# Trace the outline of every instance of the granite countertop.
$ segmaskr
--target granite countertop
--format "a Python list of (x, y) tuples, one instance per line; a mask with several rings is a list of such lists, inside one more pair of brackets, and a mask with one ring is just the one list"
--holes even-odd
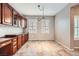
[(13, 39), (11, 38), (0, 38), (0, 43)]

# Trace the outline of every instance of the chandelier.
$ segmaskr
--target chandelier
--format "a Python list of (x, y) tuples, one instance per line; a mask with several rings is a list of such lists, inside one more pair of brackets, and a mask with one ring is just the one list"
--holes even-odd
[(39, 22), (40, 20), (45, 18), (44, 15), (44, 6), (38, 5), (37, 6), (40, 11), (42, 11), (42, 17), (39, 17), (38, 20)]

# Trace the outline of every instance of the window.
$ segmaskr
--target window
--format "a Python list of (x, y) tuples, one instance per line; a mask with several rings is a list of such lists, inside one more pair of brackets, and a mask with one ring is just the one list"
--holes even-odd
[(39, 21), (36, 19), (30, 19), (29, 21), (28, 19), (29, 27), (28, 25), (29, 29), (29, 33), (38, 33), (36, 32), (43, 33), (49, 33), (49, 20), (45, 19)]
[(74, 38), (79, 38), (79, 16), (74, 16)]
[(43, 19), (45, 20), (41, 20), (41, 33), (49, 33), (49, 20)]
[(29, 33), (36, 33), (37, 31), (37, 20), (36, 19), (32, 19), (30, 20), (29, 21)]

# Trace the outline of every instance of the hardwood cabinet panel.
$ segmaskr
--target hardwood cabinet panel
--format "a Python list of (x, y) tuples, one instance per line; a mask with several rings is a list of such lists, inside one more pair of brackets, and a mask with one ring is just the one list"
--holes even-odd
[(27, 20), (23, 18), (21, 20), (21, 26), (22, 28), (26, 28), (27, 26)]
[(18, 26), (18, 14), (14, 9), (13, 11), (13, 26), (19, 27)]
[(17, 46), (13, 46), (13, 54), (16, 53), (17, 49)]
[(3, 43), (0, 44), (0, 48), (1, 48), (11, 43), (11, 40), (7, 41)]
[(28, 41), (29, 37), (29, 34), (25, 34), (25, 41)]
[(12, 54), (16, 53), (17, 49), (18, 49), (17, 44), (18, 44), (17, 39), (17, 37), (16, 37), (12, 39)]
[[(1, 47), (0, 50), (0, 57), (2, 55), (9, 56), (7, 55), (12, 55), (16, 53), (18, 49), (20, 49), (24, 43), (26, 43), (28, 39), (28, 35), (30, 34), (23, 34), (19, 35), (15, 37), (11, 38), (11, 40), (7, 42), (10, 43), (4, 47)], [(4, 42), (5, 43), (1, 45), (8, 44)]]
[(21, 27), (21, 18), (18, 14), (17, 19), (17, 23), (18, 27), (22, 28)]
[(0, 45), (4, 47), (0, 47), (0, 56), (7, 56), (12, 55), (12, 54), (11, 50), (12, 52), (11, 47), (11, 40), (7, 40), (9, 41), (6, 41), (0, 44)]
[(20, 34), (18, 37), (18, 49), (21, 48), (22, 44), (22, 36)]
[(7, 3), (0, 3), (0, 23), (3, 24), (7, 25), (11, 25), (22, 28), (26, 28), (27, 26), (27, 19), (20, 14), (12, 7)]
[(3, 24), (12, 25), (12, 15), (13, 17), (12, 12), (12, 8), (7, 4), (2, 4), (3, 8), (2, 6), (2, 17), (3, 19), (2, 20)]
[(28, 40), (28, 34), (23, 34), (22, 37), (22, 45), (26, 43)]
[(24, 35), (22, 35), (22, 45), (23, 45), (25, 40)]
[(8, 56), (12, 55), (11, 48), (11, 44), (8, 45), (4, 47), (0, 48), (0, 56)]

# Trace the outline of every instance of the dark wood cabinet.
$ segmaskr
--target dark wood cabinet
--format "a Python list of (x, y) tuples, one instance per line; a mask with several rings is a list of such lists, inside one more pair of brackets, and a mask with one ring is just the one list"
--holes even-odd
[(28, 35), (30, 34), (21, 34), (23, 35), (19, 35), (18, 38), (18, 49), (22, 47), (21, 46), (25, 44), (28, 40)]
[[(21, 15), (12, 7), (7, 3), (0, 3), (0, 24), (9, 25), (19, 27), (25, 29), (27, 26), (27, 19), (25, 18)], [(16, 35), (16, 37), (12, 36), (14, 37), (5, 37), (5, 39), (10, 38), (11, 38), (10, 43), (11, 44), (6, 45), (7, 44), (3, 44), (1, 45), (0, 43), (0, 55), (6, 55), (4, 56), (10, 55), (14, 55), (12, 54), (16, 53), (17, 50), (21, 48), (24, 43), (26, 43), (26, 42), (28, 39), (28, 35), (26, 34), (22, 34), (20, 35)], [(2, 47), (2, 45), (5, 45), (7, 46)], [(4, 43), (5, 43), (5, 42), (4, 41)]]
[(22, 28), (26, 28), (27, 26), (27, 19), (20, 14), (12, 7), (7, 3), (0, 3), (0, 24), (10, 25)]
[(22, 35), (18, 35), (18, 49), (21, 48), (22, 44)]
[(23, 34), (22, 37), (22, 45), (26, 43), (28, 40), (28, 34)]
[(16, 37), (12, 39), (12, 54), (16, 53), (17, 49), (18, 49), (18, 45), (16, 44), (18, 44), (17, 37)]
[(17, 26), (17, 12), (13, 11), (13, 26)]
[(11, 50), (11, 44), (8, 44), (10, 45), (6, 45), (5, 47), (0, 48), (0, 56), (8, 56), (12, 55)]
[(18, 19), (19, 21), (18, 14), (17, 12), (13, 10), (13, 26), (14, 26), (18, 27), (18, 22), (19, 24)]
[(29, 37), (29, 33), (27, 34), (25, 34), (25, 42), (28, 41)]
[(23, 34), (22, 37), (22, 46), (24, 44), (25, 38)]
[(13, 26), (16, 26), (21, 28), (25, 28), (27, 23), (25, 18), (24, 18), (21, 16), (15, 11), (13, 11)]
[(13, 17), (12, 13), (12, 9), (8, 4), (4, 3), (3, 5), (2, 3), (2, 23), (8, 25), (12, 25), (12, 20), (13, 19), (12, 15)]
[[(4, 56), (9, 56), (15, 54), (17, 50), (18, 45), (17, 44), (17, 37), (14, 37), (9, 40), (2, 43), (0, 43), (0, 57), (1, 55)], [(6, 37), (5, 39), (7, 39)]]
[(1, 43), (0, 44), (0, 56), (9, 56), (15, 54), (18, 50), (19, 49), (27, 42), (28, 38), (28, 35), (30, 34), (20, 34), (22, 35), (17, 35), (14, 37), (10, 37), (13, 35), (8, 36), (10, 35), (6, 36), (8, 37), (4, 39), (7, 39), (9, 37), (9, 40), (5, 41)]
[(12, 54), (11, 50), (12, 52), (11, 45), (11, 40), (7, 40), (7, 41), (0, 43), (0, 56), (7, 56), (12, 55)]
[(22, 28), (26, 28), (27, 26), (27, 19), (22, 18), (21, 21), (21, 26)]
[(21, 23), (21, 18), (22, 17), (18, 16), (18, 28), (19, 26), (21, 29), (21, 25), (22, 21)]

